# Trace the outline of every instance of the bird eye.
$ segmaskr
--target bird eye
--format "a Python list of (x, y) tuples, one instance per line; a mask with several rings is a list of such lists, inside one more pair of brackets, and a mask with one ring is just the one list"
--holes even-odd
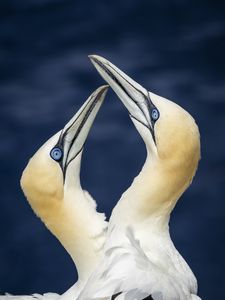
[(155, 107), (151, 112), (151, 118), (155, 121), (157, 121), (159, 118), (159, 112)]
[(56, 147), (52, 149), (50, 153), (51, 158), (56, 161), (58, 161), (56, 162), (60, 161), (63, 155), (63, 152), (60, 148)]

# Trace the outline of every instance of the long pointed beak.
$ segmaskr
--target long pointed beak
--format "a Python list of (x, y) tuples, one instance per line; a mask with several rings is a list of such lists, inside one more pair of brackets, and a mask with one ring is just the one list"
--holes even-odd
[(74, 116), (65, 126), (62, 130), (58, 141), (54, 148), (51, 150), (53, 156), (55, 150), (56, 159), (59, 152), (60, 154), (58, 161), (62, 169), (65, 180), (66, 171), (69, 165), (76, 157), (82, 150), (88, 134), (90, 129), (97, 114), (102, 104), (108, 89), (108, 85), (99, 87), (95, 92), (94, 91)]
[(141, 123), (149, 129), (154, 136), (153, 126), (154, 125), (151, 119), (151, 112), (154, 106), (150, 98), (149, 92), (139, 84), (110, 62), (104, 58), (96, 55), (90, 55), (89, 57), (91, 61), (97, 70), (103, 78), (112, 88), (121, 100), (128, 110), (131, 117), (132, 118)]

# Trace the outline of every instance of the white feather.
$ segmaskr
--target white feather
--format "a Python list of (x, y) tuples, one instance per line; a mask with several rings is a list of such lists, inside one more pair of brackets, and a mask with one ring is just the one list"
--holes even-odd
[(78, 298), (80, 300), (102, 299), (109, 298), (113, 295), (122, 292), (121, 294), (117, 296), (117, 300), (140, 300), (150, 295), (151, 295), (154, 300), (176, 300), (201, 299), (194, 295), (193, 296), (191, 288), (179, 273), (176, 272), (175, 268), (168, 267), (164, 260), (162, 264), (159, 264), (151, 261), (142, 248), (138, 240), (134, 236), (133, 230), (128, 226), (126, 233), (126, 239), (123, 244), (106, 249), (104, 259), (91, 276)]

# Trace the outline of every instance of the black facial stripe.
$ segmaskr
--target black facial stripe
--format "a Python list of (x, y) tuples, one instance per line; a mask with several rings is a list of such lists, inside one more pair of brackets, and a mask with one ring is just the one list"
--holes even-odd
[(141, 121), (139, 120), (131, 114), (129, 115), (138, 122), (142, 124), (144, 126), (151, 131), (151, 128), (148, 127), (150, 126), (148, 126)]
[(153, 140), (156, 145), (155, 135), (154, 130), (155, 129), (148, 126), (136, 118), (132, 115), (130, 113), (130, 116), (138, 122), (142, 124), (144, 126), (149, 129), (152, 135)]
[(63, 174), (64, 181), (65, 181), (66, 175), (66, 171), (69, 165), (79, 154), (83, 149), (84, 147), (83, 145), (80, 150), (67, 162), (64, 168), (63, 170), (62, 168)]

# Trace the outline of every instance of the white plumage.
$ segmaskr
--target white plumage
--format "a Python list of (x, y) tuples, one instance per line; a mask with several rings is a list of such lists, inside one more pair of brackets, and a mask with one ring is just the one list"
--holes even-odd
[(158, 243), (158, 252), (155, 248), (148, 256), (142, 248), (139, 241), (135, 239), (132, 229), (128, 227), (124, 241), (124, 243), (119, 246), (112, 247), (105, 251), (105, 257), (97, 267), (95, 271), (88, 281), (85, 287), (78, 298), (79, 300), (112, 298), (110, 296), (118, 294), (116, 300), (141, 300), (151, 295), (154, 300), (174, 300), (201, 299), (196, 295), (197, 289), (197, 282), (193, 277), (190, 282), (180, 275), (190, 272), (189, 268), (169, 239), (165, 242), (162, 238), (161, 243)]
[(112, 298), (118, 300), (140, 300), (144, 298), (158, 300), (177, 300), (200, 299), (197, 295), (197, 281), (190, 268), (174, 246), (171, 240), (168, 226), (170, 214), (179, 198), (190, 184), (196, 171), (200, 155), (199, 130), (192, 117), (183, 109), (174, 103), (168, 100), (149, 92), (104, 58), (94, 55), (90, 57), (94, 65), (101, 75), (114, 90), (128, 110), (132, 121), (145, 142), (147, 153), (147, 158), (142, 170), (118, 202), (113, 211), (109, 223), (109, 227), (104, 250), (104, 257), (87, 282), (78, 299), (83, 300)]

